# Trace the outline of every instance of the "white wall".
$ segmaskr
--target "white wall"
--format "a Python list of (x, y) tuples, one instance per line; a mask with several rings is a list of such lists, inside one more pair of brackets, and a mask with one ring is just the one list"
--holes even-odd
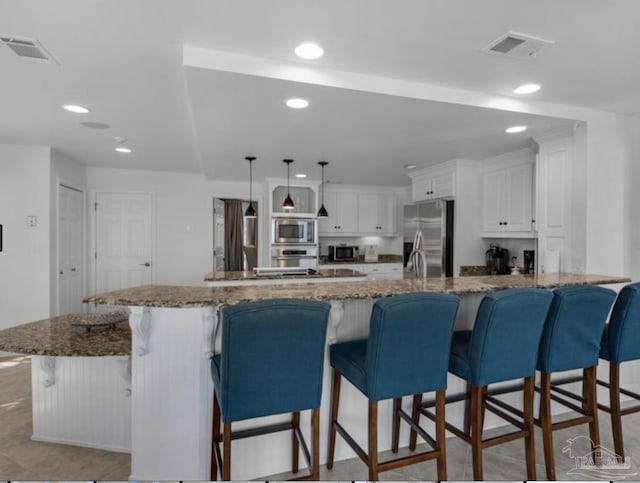
[[(17, 325), (49, 317), (50, 285), (50, 255), (49, 246), (50, 224), (50, 149), (46, 147), (38, 147), (15, 145), (0, 145), (0, 224), (3, 224), (3, 250), (0, 255), (0, 329)], [(27, 227), (27, 218), (30, 214), (37, 216), (37, 227)]]
[[(249, 182), (222, 182), (207, 180), (202, 176), (197, 174), (97, 168), (89, 167), (87, 171), (87, 185), (91, 193), (90, 204), (96, 191), (111, 191), (150, 192), (155, 194), (156, 255), (154, 262), (156, 279), (154, 283), (172, 285), (201, 285), (206, 272), (211, 271), (213, 262), (213, 210), (212, 201), (214, 197), (249, 199)], [(263, 206), (260, 185), (254, 184), (254, 199), (259, 201), (259, 216), (263, 216), (262, 212)]]

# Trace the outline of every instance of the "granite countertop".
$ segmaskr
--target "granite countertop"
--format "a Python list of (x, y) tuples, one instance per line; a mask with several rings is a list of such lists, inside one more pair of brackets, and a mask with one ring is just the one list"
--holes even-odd
[(298, 279), (329, 278), (365, 277), (367, 274), (351, 269), (319, 269), (316, 274), (304, 275), (257, 275), (252, 271), (208, 272), (203, 279), (206, 281), (227, 281), (250, 280), (275, 280)]
[(403, 263), (403, 255), (383, 254), (379, 254), (377, 262), (365, 262), (364, 255), (361, 255), (358, 260), (352, 260), (340, 261), (342, 260), (332, 261), (328, 260), (327, 256), (319, 256), (319, 265), (328, 264), (341, 264), (370, 263)]
[(69, 316), (63, 315), (6, 329), (0, 331), (0, 350), (31, 355), (50, 356), (125, 356), (131, 355), (131, 333), (128, 321), (122, 321), (114, 324), (114, 328), (93, 328), (88, 332), (85, 327), (79, 327), (71, 325), (72, 320)]
[(359, 281), (336, 283), (313, 283), (301, 284), (216, 287), (156, 286), (143, 286), (101, 294), (85, 299), (88, 303), (115, 305), (161, 307), (194, 307), (224, 304), (234, 304), (264, 299), (289, 298), (316, 300), (339, 300), (377, 298), (420, 291), (441, 292), (457, 294), (474, 293), (484, 293), (509, 288), (527, 287), (534, 288), (552, 288), (568, 285), (593, 285), (631, 282), (629, 278), (598, 275), (549, 274), (547, 275), (524, 275), (478, 276), (447, 278), (435, 278), (424, 281), (420, 279)]

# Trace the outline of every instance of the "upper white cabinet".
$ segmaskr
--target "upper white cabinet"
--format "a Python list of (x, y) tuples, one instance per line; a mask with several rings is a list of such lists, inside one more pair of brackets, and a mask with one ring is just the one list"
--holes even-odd
[(452, 167), (443, 168), (439, 166), (432, 169), (426, 169), (412, 176), (413, 180), (412, 187), (412, 198), (413, 202), (453, 197), (455, 194), (455, 169)]
[(325, 192), (324, 197), (324, 205), (328, 213), (328, 217), (324, 218), (318, 218), (318, 229), (320, 235), (338, 234), (345, 235), (357, 234), (358, 230), (358, 197), (356, 193), (350, 192)]
[[(318, 203), (319, 182), (308, 180), (297, 180), (288, 187), (286, 179), (272, 178), (266, 178), (265, 181), (266, 192), (268, 193), (268, 212), (270, 216), (283, 217), (315, 217), (319, 206)], [(282, 206), (288, 193), (294, 203), (294, 209), (285, 211)]]
[(353, 189), (355, 190), (325, 191), (324, 198), (324, 204), (329, 216), (325, 218), (318, 219), (318, 230), (320, 236), (359, 236), (366, 235), (397, 236), (397, 215), (398, 207), (397, 196), (392, 193), (373, 192), (368, 189)]
[(395, 195), (385, 194), (358, 194), (358, 232), (361, 234), (384, 235), (388, 236), (395, 235), (397, 230), (396, 225), (396, 221), (397, 203)]
[(533, 204), (534, 164), (532, 155), (518, 156), (512, 160), (505, 160), (486, 168), (482, 176), (483, 208), (483, 236), (527, 236), (533, 236)]

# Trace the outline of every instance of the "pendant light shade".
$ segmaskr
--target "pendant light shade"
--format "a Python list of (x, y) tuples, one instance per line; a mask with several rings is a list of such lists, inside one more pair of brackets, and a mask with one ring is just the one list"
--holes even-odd
[(290, 165), (295, 160), (289, 159), (283, 159), (283, 162), (287, 164), (287, 196), (284, 201), (282, 208), (287, 211), (294, 210), (294, 203), (290, 195), (290, 188), (289, 183), (290, 175), (289, 177), (290, 169)]
[(329, 163), (325, 161), (321, 161), (317, 163), (321, 166), (322, 173), (321, 190), (321, 206), (317, 214), (318, 219), (319, 218), (324, 218), (328, 217), (328, 213), (325, 207), (324, 206), (324, 167)]
[(246, 210), (244, 214), (245, 218), (256, 218), (256, 212), (253, 206), (252, 197), (252, 162), (257, 158), (248, 156), (244, 159), (249, 161), (250, 175), (250, 190), (249, 205)]

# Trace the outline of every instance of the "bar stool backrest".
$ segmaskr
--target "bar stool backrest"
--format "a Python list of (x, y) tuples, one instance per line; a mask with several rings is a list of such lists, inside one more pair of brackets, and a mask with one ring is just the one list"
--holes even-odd
[(477, 313), (469, 348), (469, 361), (472, 372), (471, 383), (477, 386), (484, 386), (492, 383), (528, 377), (535, 375), (536, 363), (540, 338), (542, 333), (544, 321), (553, 296), (549, 291), (538, 289), (508, 289), (486, 295), (483, 299)]
[(222, 339), (220, 369), (220, 404), (224, 422), (228, 422), (274, 414), (287, 413), (320, 407), (327, 324), (330, 308), (328, 303), (322, 302), (287, 299), (254, 302), (225, 307), (222, 312)]
[(608, 345), (609, 361), (619, 363), (626, 361), (640, 359), (640, 282), (626, 285), (619, 294), (614, 305), (607, 330), (609, 330), (605, 339)]
[(367, 386), (369, 399), (374, 401), (446, 389), (447, 373), (452, 335), (459, 302), (459, 298), (454, 295), (424, 292), (400, 295), (378, 300), (373, 306), (370, 323), (370, 332), (367, 344), (366, 367)]
[(594, 286), (572, 286), (555, 289), (552, 303), (547, 316), (540, 345), (538, 368), (541, 372), (550, 373), (597, 366), (602, 336), (608, 314), (615, 298), (615, 291), (606, 288)]

